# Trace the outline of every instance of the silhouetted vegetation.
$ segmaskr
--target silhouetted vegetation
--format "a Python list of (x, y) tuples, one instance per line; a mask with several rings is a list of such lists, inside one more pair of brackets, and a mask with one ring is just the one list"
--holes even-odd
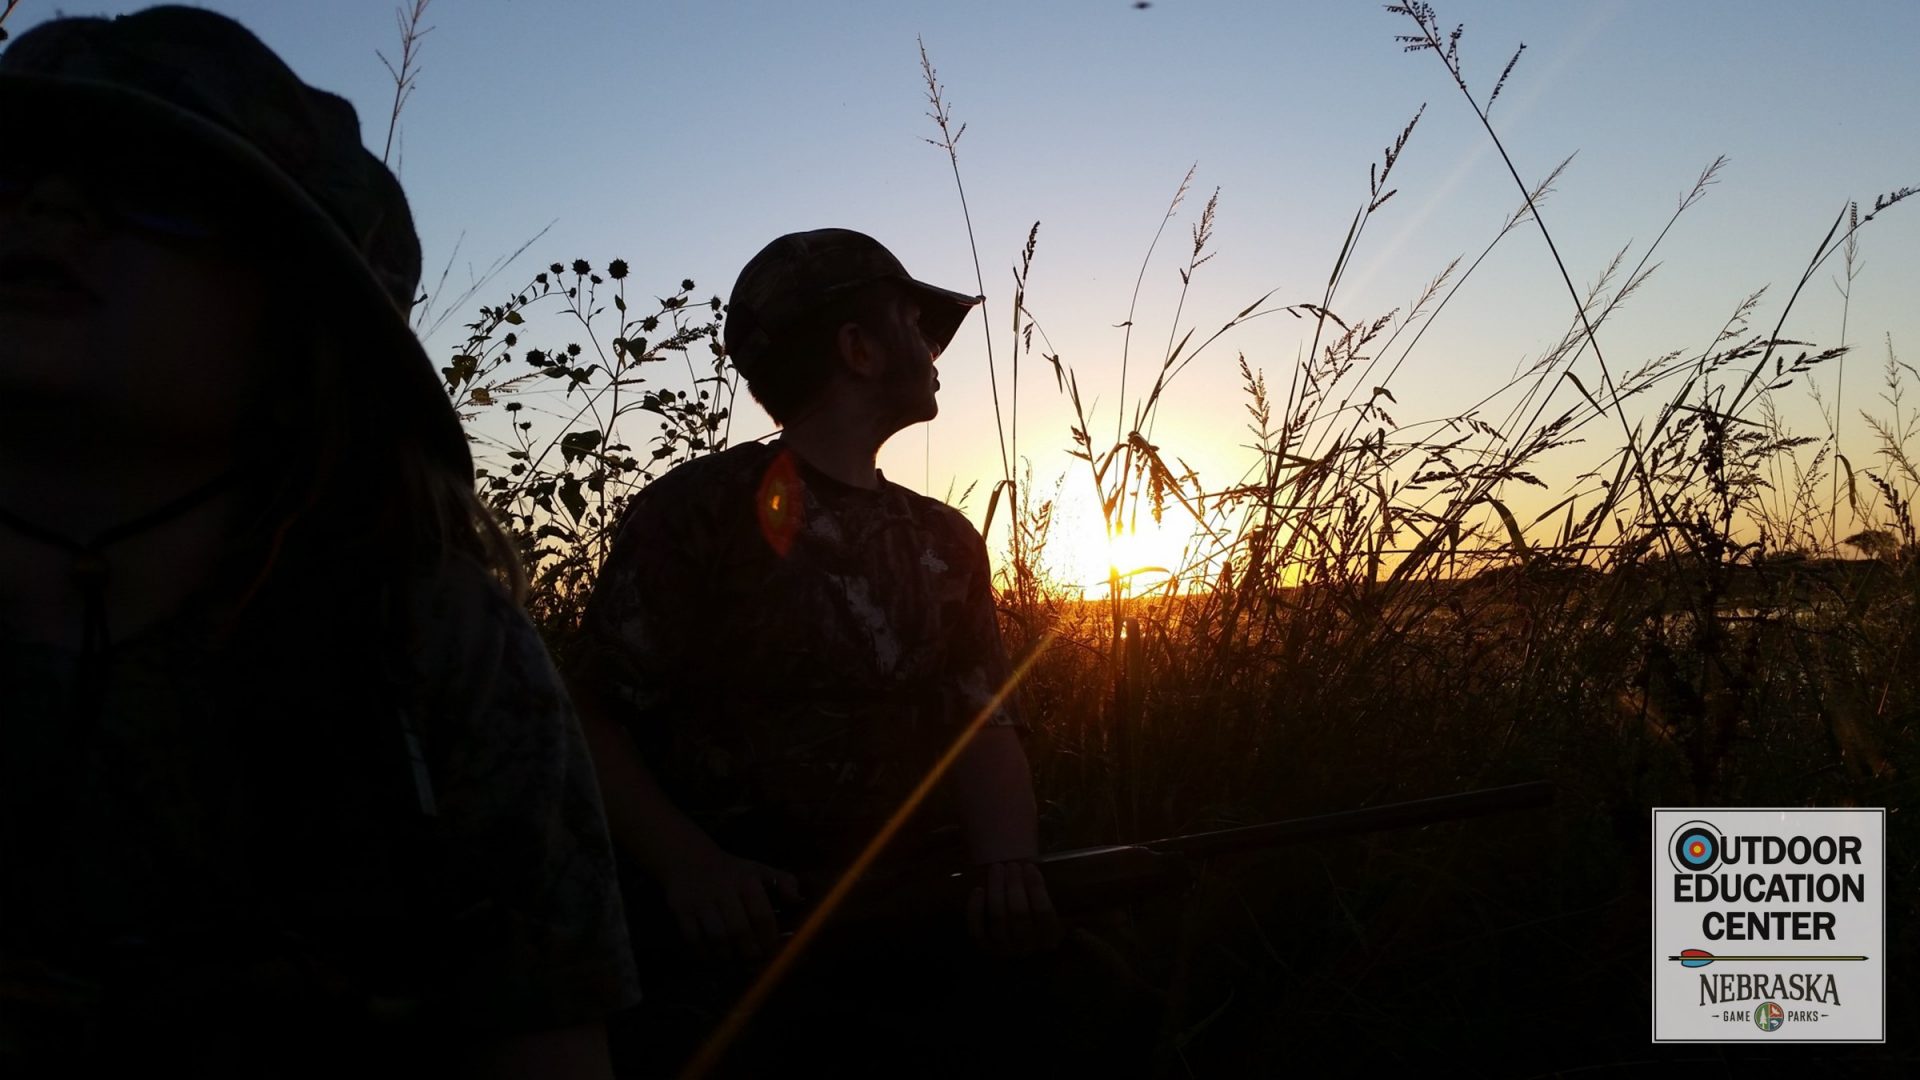
[[(1404, 310), (1343, 311), (1342, 278), (1394, 196), (1394, 164), (1418, 128), (1418, 111), (1371, 169), (1322, 292), (1282, 303), (1263, 295), (1215, 330), (1172, 325), (1144, 380), (1131, 325), (1115, 367), (1120, 405), (1108, 422), (1082, 408), (1086, 372), (1051, 349), (1026, 286), (1041, 226), (1017, 254), (1011, 340), (992, 369), (1003, 472), (987, 500), (986, 525), (1005, 524), (1000, 597), (1008, 646), (1017, 654), (1051, 641), (1022, 690), (1050, 847), (1146, 838), (1543, 777), (1560, 784), (1556, 810), (1234, 860), (1209, 870), (1194, 889), (1082, 928), (1163, 1005), (1156, 1066), (1174, 1075), (1243, 1075), (1338, 1055), (1343, 1071), (1437, 1060), (1514, 1074), (1645, 1060), (1651, 806), (1904, 806), (1913, 792), (1920, 697), (1920, 542), (1914, 526), (1916, 412), (1904, 396), (1918, 373), (1886, 342), (1868, 452), (1838, 445), (1838, 402), (1817, 436), (1788, 431), (1777, 406), (1848, 351), (1783, 336), (1800, 292), (1838, 257), (1851, 283), (1858, 233), (1913, 189), (1842, 207), (1781, 304), (1756, 291), (1727, 312), (1707, 348), (1627, 363), (1603, 348), (1609, 323), (1652, 278), (1660, 242), (1619, 254), (1583, 289), (1553, 253), (1570, 299), (1557, 345), (1460, 415), (1408, 421), (1392, 380), (1494, 247), (1526, 229), (1553, 235), (1543, 211), (1566, 166), (1515, 182), (1513, 213), (1476, 255), (1446, 265)], [(491, 461), (478, 473), (482, 493), (513, 527), (536, 578), (535, 612), (561, 652), (625, 497), (668, 466), (725, 447), (738, 383), (719, 345), (721, 299), (697, 300), (693, 281), (630, 307), (627, 264), (556, 263), (479, 316), (443, 373)], [(1194, 522), (1188, 558), (1146, 587), (1115, 569), (1105, 597), (1088, 602), (1055, 586), (1048, 567), (1054, 515), (1020, 453), (1019, 395), (1035, 369), (1073, 408), (1068, 483), (1089, 483), (1110, 533), (1171, 514)], [(1200, 478), (1152, 435), (1172, 382), (1200, 357), (1238, 365), (1254, 448), (1250, 472), (1228, 483)], [(1920, 957), (1920, 851), (1895, 818), (1889, 831), (1888, 948), (1898, 958)], [(1395, 5), (1413, 61), (1432, 54), (1498, 146), (1488, 113), (1521, 56), (1479, 97), (1430, 5)], [(1299, 326), (1301, 362), (1279, 368), (1226, 351), (1241, 325), (1275, 315)], [(1605, 446), (1544, 500), (1541, 461), (1578, 440)], [(1206, 264), (1219, 192), (1193, 222), (1180, 300)], [(958, 127), (923, 51), (932, 116), (959, 181)], [(1914, 1002), (1912, 963), (1889, 963), (1890, 1016)], [(1705, 198), (1722, 169), (1717, 159), (1702, 170), (1666, 225)], [(1914, 1054), (1896, 1046), (1821, 1049), (1836, 1062)], [(1184, 207), (1190, 172), (1166, 215)]]

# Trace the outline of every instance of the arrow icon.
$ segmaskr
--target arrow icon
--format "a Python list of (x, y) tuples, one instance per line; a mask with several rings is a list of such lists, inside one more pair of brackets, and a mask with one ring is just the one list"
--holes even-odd
[(1830, 955), (1824, 956), (1802, 955), (1740, 955), (1718, 956), (1702, 949), (1683, 949), (1681, 954), (1667, 957), (1670, 961), (1677, 961), (1687, 968), (1701, 968), (1717, 961), (1768, 961), (1779, 962), (1824, 961), (1863, 961), (1868, 958), (1863, 955)]

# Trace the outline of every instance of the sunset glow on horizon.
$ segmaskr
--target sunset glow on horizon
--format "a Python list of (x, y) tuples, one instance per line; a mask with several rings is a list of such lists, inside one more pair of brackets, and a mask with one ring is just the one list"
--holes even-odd
[[(745, 259), (779, 233), (834, 224), (874, 234), (920, 279), (988, 297), (941, 358), (940, 418), (890, 441), (879, 460), (889, 478), (929, 495), (989, 490), (1030, 468), (1037, 500), (1058, 489), (1092, 524), (1059, 520), (1046, 558), (1061, 582), (1101, 587), (1112, 573), (1179, 565), (1191, 521), (1171, 505), (1158, 525), (1129, 497), (1120, 514), (1138, 530), (1106, 537), (1083, 464), (1068, 457), (1078, 423), (1062, 377), (1075, 378), (1096, 453), (1120, 440), (1164, 360), (1186, 346), (1147, 436), (1217, 493), (1255, 470), (1240, 360), (1264, 378), (1278, 408), (1319, 339), (1297, 305), (1324, 303), (1347, 326), (1383, 318), (1389, 327), (1333, 395), (1349, 411), (1384, 389), (1383, 439), (1448, 438), (1464, 416), (1490, 424), (1579, 405), (1577, 383), (1557, 375), (1535, 392), (1513, 383), (1576, 329), (1572, 291), (1623, 300), (1598, 329), (1605, 360), (1585, 349), (1564, 371), (1592, 389), (1666, 354), (1701, 355), (1749, 293), (1765, 290), (1743, 333), (1770, 334), (1818, 239), (1844, 208), (1920, 182), (1920, 143), (1905, 136), (1920, 73), (1909, 60), (1920, 4), (1686, 6), (1619, 0), (1574, 9), (1465, 0), (1440, 5), (1439, 17), (1465, 26), (1460, 55), (1470, 90), (1485, 103), (1507, 57), (1526, 45), (1489, 117), (1524, 184), (1541, 184), (1567, 161), (1539, 208), (1553, 243), (1529, 220), (1488, 246), (1524, 201), (1505, 162), (1435, 56), (1403, 51), (1407, 21), (1378, 5), (1118, 4), (634, 5), (586, 0), (558, 16), (527, 2), (472, 0), (432, 6), (418, 80), (395, 131), (393, 162), (411, 196), (424, 248), (431, 307), (447, 309), (427, 348), (437, 364), (461, 348), (474, 308), (499, 301), (553, 259), (630, 260), (635, 303), (692, 279), (694, 301), (725, 296)], [(1766, 402), (1792, 433), (1830, 442), (1859, 469), (1872, 459), (1882, 368), (1920, 350), (1920, 206), (1900, 205), (1865, 230), (1844, 300), (1834, 258), (1801, 288), (1780, 335), (1854, 353), (1797, 376)], [(320, 6), (210, 0), (283, 51), (294, 70), (353, 101), (370, 145), (382, 145), (395, 89), (375, 51), (394, 48), (391, 0)], [(1576, 513), (1600, 503), (1596, 472), (1674, 380), (1541, 455), (1501, 496), (1532, 540), (1560, 521), (1534, 519), (1572, 494)], [(1329, 300), (1327, 281), (1383, 157), (1417, 114), (1375, 218), (1351, 239), (1351, 261)], [(928, 113), (922, 46), (966, 135), (957, 148), (966, 209)], [(1012, 278), (1037, 227), (1022, 305), (1042, 329), (1024, 344), (1014, 330)], [(556, 348), (579, 331), (551, 306), (530, 313), (526, 336)], [(727, 430), (736, 444), (775, 430), (743, 392)], [(1719, 155), (1728, 160), (1698, 203), (1664, 232), (1676, 201)], [(31, 1), (16, 8), (8, 29), (23, 32), (55, 11)], [(1195, 267), (1195, 229), (1217, 189), (1218, 217)], [(986, 538), (997, 565), (1010, 547), (1004, 505)], [(1293, 452), (1312, 459), (1328, 450), (1328, 426)], [(1422, 308), (1415, 303), (1451, 263), (1457, 276)], [(1489, 507), (1475, 507), (1486, 537), (1507, 535)], [(1035, 58), (1078, 56), (1070, 78)], [(1250, 302), (1265, 309), (1213, 340)], [(136, 0), (102, 0), (108, 15), (146, 6)], [(976, 494), (965, 512), (980, 527), (987, 500)], [(711, 42), (726, 42), (724, 74), (712, 64)], [(1649, 276), (1622, 290), (1642, 257)]]

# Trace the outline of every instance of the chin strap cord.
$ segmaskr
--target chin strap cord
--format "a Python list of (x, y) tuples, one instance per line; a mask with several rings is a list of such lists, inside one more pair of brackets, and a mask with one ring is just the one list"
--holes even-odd
[(234, 482), (238, 473), (229, 471), (145, 514), (115, 526), (84, 542), (22, 518), (0, 506), (0, 524), (23, 536), (69, 553), (69, 578), (81, 592), (85, 617), (75, 679), (75, 708), (84, 720), (93, 721), (104, 701), (111, 644), (107, 613), (106, 593), (111, 567), (104, 551), (112, 545), (174, 519), (212, 498)]

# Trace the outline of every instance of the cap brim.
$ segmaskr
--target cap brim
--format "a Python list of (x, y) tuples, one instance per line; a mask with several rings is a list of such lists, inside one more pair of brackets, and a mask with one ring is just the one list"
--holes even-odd
[(909, 278), (905, 283), (922, 301), (920, 322), (924, 336), (942, 351), (946, 350), (970, 311), (984, 301), (984, 296), (964, 294)]
[[(473, 466), (465, 432), (423, 345), (357, 248), (334, 220), (302, 187), (248, 141), (216, 123), (145, 92), (120, 85), (17, 72), (0, 72), (0, 146), (13, 155), (32, 145), (88, 145), (116, 151), (161, 142), (207, 152), (210, 161), (232, 166), (242, 180), (257, 183), (262, 200), (287, 215), (275, 224), (311, 241), (306, 253), (318, 259), (308, 277), (355, 315), (334, 320), (335, 332), (346, 336), (344, 356), (373, 355), (377, 366), (394, 368), (397, 394), (371, 393), (363, 403), (385, 421), (415, 424), (429, 453), (462, 476), (471, 476)], [(300, 250), (297, 241), (275, 247)]]

